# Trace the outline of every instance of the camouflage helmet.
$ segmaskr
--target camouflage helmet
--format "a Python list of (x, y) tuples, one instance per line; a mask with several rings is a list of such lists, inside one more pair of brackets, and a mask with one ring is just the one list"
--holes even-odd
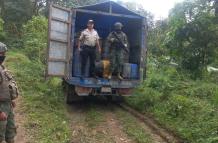
[(8, 52), (7, 51), (7, 46), (4, 44), (0, 42), (0, 53)]
[(121, 22), (116, 22), (114, 25), (115, 29), (122, 29), (123, 25)]

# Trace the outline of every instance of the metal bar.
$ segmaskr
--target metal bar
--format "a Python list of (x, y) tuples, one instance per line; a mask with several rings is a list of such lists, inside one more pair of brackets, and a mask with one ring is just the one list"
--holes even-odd
[(49, 74), (50, 76), (63, 77), (65, 77), (63, 75), (55, 74)]
[(69, 11), (70, 13), (71, 9), (63, 7), (53, 4), (52, 5), (53, 7), (59, 9), (66, 11)]
[(53, 20), (65, 23), (70, 24), (70, 21), (66, 21), (59, 18), (53, 17), (52, 16), (52, 20)]
[(65, 59), (60, 59), (54, 58), (50, 58), (49, 57), (48, 62), (69, 62)]
[(65, 78), (69, 79), (70, 75), (70, 71), (69, 70), (71, 66), (70, 65), (71, 54), (70, 56), (71, 52), (71, 32), (72, 24), (71, 26), (72, 20), (72, 10), (70, 10), (68, 21), (70, 21), (70, 23), (68, 25), (68, 39), (67, 54), (67, 60), (66, 58), (67, 62), (67, 63), (65, 71)]
[(141, 56), (140, 61), (140, 70), (139, 75), (140, 73), (140, 77), (141, 83), (144, 79), (144, 72), (146, 72), (145, 70), (146, 62), (147, 54), (146, 56), (147, 52), (146, 45), (147, 44), (146, 39), (146, 32), (147, 34), (146, 27), (146, 19), (143, 19), (141, 25), (142, 32), (141, 35), (141, 47), (140, 58)]
[(110, 13), (98, 11), (87, 10), (81, 9), (77, 9), (77, 12), (88, 13), (100, 15), (114, 16), (118, 17), (131, 18), (137, 19), (141, 19), (141, 17), (132, 15), (128, 15), (120, 14)]
[(72, 17), (71, 15), (72, 19), (71, 22), (72, 20), (71, 27), (71, 45), (69, 53), (70, 54), (69, 61), (69, 76), (72, 77), (73, 75), (72, 76), (73, 70), (73, 62), (74, 48), (74, 44), (75, 40), (74, 42), (75, 38), (74, 40), (75, 32), (75, 26), (76, 14), (76, 10), (72, 10)]
[[(50, 38), (50, 41), (60, 42), (61, 43), (65, 43), (65, 44), (69, 42), (67, 41), (66, 41), (58, 39)], [(49, 41), (49, 43), (50, 43), (50, 42)], [(50, 48), (50, 47), (49, 46), (49, 48)]]
[(109, 13), (112, 14), (112, 2), (110, 1)]
[(52, 9), (52, 5), (51, 3), (49, 7), (49, 11), (48, 26), (48, 41), (47, 39), (48, 43), (48, 44), (46, 56), (46, 62), (47, 62), (46, 66), (46, 70), (45, 75), (46, 73), (45, 77), (48, 77), (49, 76), (48, 71), (48, 63), (49, 55), (50, 41), (51, 37), (50, 39), (51, 25), (51, 19)]
[[(70, 41), (71, 29), (71, 10), (66, 8), (64, 8), (54, 5), (51, 4), (50, 6), (49, 13), (49, 25), (48, 40), (47, 57), (47, 61), (46, 76), (59, 76), (64, 77), (68, 76), (68, 72), (69, 58)], [(68, 39), (66, 41), (64, 40), (57, 39), (51, 38), (51, 25), (52, 21), (59, 21), (63, 23), (67, 23), (68, 25)], [(67, 57), (65, 59), (51, 58), (49, 56), (49, 50), (51, 45), (50, 45), (51, 43), (49, 42), (54, 41), (62, 43), (67, 44), (67, 49), (66, 54), (67, 52)], [(49, 62), (64, 62), (65, 64), (65, 71), (64, 75), (49, 74), (48, 65), (49, 67)], [(67, 21), (59, 18), (52, 17), (52, 10), (55, 8), (60, 9), (60, 10), (68, 12), (68, 19)]]

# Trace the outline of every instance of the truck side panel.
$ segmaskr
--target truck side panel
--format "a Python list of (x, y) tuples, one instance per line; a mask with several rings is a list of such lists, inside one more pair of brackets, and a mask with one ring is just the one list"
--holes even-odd
[(48, 42), (47, 61), (47, 76), (59, 76), (64, 77), (68, 76), (69, 60), (69, 54), (71, 39), (70, 41), (71, 33), (71, 10), (60, 7), (54, 5), (50, 5), (49, 19), (49, 23)]

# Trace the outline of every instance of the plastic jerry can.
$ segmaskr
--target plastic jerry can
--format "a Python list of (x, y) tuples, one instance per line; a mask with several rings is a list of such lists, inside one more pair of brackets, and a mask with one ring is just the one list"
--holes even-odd
[(131, 64), (131, 78), (133, 79), (137, 79), (138, 77), (138, 65), (136, 64)]

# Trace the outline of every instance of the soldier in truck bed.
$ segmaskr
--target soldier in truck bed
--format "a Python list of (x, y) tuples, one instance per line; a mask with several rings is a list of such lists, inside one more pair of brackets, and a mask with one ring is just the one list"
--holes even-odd
[(14, 118), (13, 107), (14, 109), (15, 105), (14, 98), (15, 100), (18, 96), (18, 89), (16, 83), (13, 78), (9, 71), (2, 65), (4, 61), (5, 57), (5, 52), (6, 54), (7, 49), (6, 45), (0, 42), (0, 143), (2, 143), (5, 141), (8, 143), (15, 143), (14, 138), (16, 135), (16, 128)]
[(110, 74), (108, 78), (109, 79), (111, 79), (112, 75), (112, 73), (116, 72), (117, 73), (117, 77), (121, 80), (124, 78), (121, 75), (124, 57), (124, 53), (126, 50), (127, 54), (129, 54), (128, 47), (129, 46), (126, 34), (122, 31), (122, 27), (123, 27), (122, 23), (118, 22), (117, 21), (114, 25), (114, 27), (115, 31), (111, 32), (107, 38), (107, 43), (109, 43), (110, 55)]

